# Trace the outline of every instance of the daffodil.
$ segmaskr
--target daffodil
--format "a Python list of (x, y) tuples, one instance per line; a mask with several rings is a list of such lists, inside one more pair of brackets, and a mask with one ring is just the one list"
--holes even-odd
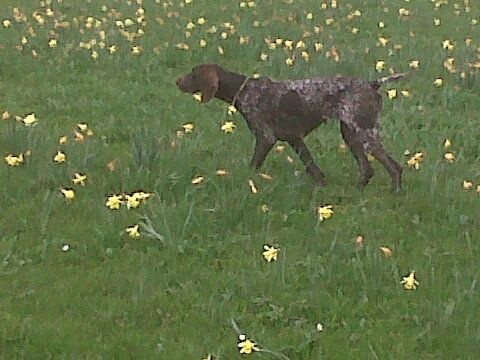
[(139, 226), (137, 223), (136, 225), (129, 227), (128, 226), (125, 230), (128, 235), (133, 238), (137, 238), (140, 237)]
[(415, 290), (419, 284), (415, 277), (415, 272), (413, 271), (411, 271), (409, 275), (402, 278), (404, 279), (401, 282), (406, 290)]
[(452, 163), (456, 160), (455, 155), (451, 152), (446, 152), (444, 156), (445, 160), (446, 160), (450, 163)]
[(54, 155), (53, 161), (59, 164), (62, 163), (64, 163), (66, 160), (66, 154), (59, 150), (55, 156)]
[(365, 245), (365, 241), (364, 236), (360, 235), (358, 235), (355, 240), (355, 245), (356, 243), (357, 248), (363, 248)]
[(191, 180), (191, 183), (195, 185), (196, 185), (200, 184), (204, 182), (204, 177), (202, 176), (197, 176)]
[(62, 136), (59, 139), (59, 144), (63, 145), (66, 144), (67, 144), (68, 140), (68, 136), (66, 135)]
[(35, 113), (31, 113), (23, 118), (22, 121), (27, 127), (31, 127), (35, 126), (37, 122), (37, 117), (36, 119)]
[(377, 72), (379, 72), (385, 69), (385, 65), (386, 65), (385, 61), (381, 60), (378, 60), (375, 65), (375, 68)]
[(77, 173), (76, 174), (75, 172), (74, 177), (72, 180), (73, 183), (78, 185), (79, 184), (83, 186), (85, 185), (85, 182), (87, 178), (87, 176), (83, 174)]
[(12, 166), (18, 166), (24, 162), (24, 158), (23, 154), (20, 154), (17, 156), (10, 154), (4, 157), (4, 158), (7, 163), (7, 165)]
[(75, 136), (75, 142), (79, 143), (83, 143), (85, 139), (85, 137), (81, 132), (77, 131), (76, 130), (74, 134)]
[(110, 209), (119, 209), (123, 201), (122, 200), (122, 195), (117, 195), (115, 194), (109, 197), (108, 197), (107, 201), (105, 205)]
[(327, 205), (323, 206), (320, 206), (317, 211), (318, 212), (319, 220), (322, 221), (323, 221), (332, 217), (334, 212), (333, 211), (333, 206), (331, 205)]
[(418, 68), (420, 63), (419, 60), (412, 60), (411, 62), (410, 60), (409, 67), (414, 69)]
[(134, 208), (138, 208), (140, 205), (140, 201), (137, 196), (133, 195), (128, 195), (128, 193), (125, 197), (127, 201), (126, 202), (127, 209)]
[(420, 165), (423, 161), (424, 157), (425, 154), (422, 152), (417, 152), (411, 157), (407, 160), (407, 165), (413, 167), (417, 170), (420, 168)]
[(278, 258), (279, 249), (274, 247), (275, 246), (264, 245), (264, 247), (263, 247), (265, 251), (262, 254), (264, 258), (267, 262), (276, 261)]
[(444, 142), (443, 147), (444, 145), (445, 150), (446, 149), (450, 148), (452, 144), (451, 140), (447, 138)]
[(220, 176), (224, 176), (228, 175), (228, 171), (223, 169), (220, 169), (216, 170), (216, 175)]
[(233, 121), (227, 121), (221, 126), (221, 130), (222, 130), (226, 133), (233, 133), (234, 130), (236, 126)]
[(443, 80), (442, 78), (438, 78), (434, 81), (434, 85), (437, 87), (439, 87), (443, 86)]
[(77, 125), (78, 129), (82, 132), (86, 132), (88, 129), (88, 124), (84, 123), (78, 123)]
[(5, 120), (9, 120), (11, 116), (9, 112), (10, 111), (4, 111), (1, 116), (1, 119), (7, 121)]
[(194, 129), (194, 124), (192, 123), (186, 123), (182, 125), (183, 128), (185, 133), (192, 133)]
[(469, 190), (473, 188), (473, 183), (471, 181), (467, 180), (463, 180), (463, 181), (462, 185), (464, 190)]
[(387, 90), (387, 96), (390, 98), (388, 99), (393, 99), (397, 97), (397, 89), (391, 89)]
[(259, 193), (258, 192), (258, 189), (255, 184), (253, 180), (251, 179), (249, 179), (248, 182), (249, 185), (252, 193), (255, 194)]
[(250, 340), (251, 339), (245, 339), (236, 345), (240, 348), (239, 351), (242, 354), (250, 354), (255, 351), (257, 351), (259, 350), (255, 343)]
[(12, 24), (10, 20), (6, 19), (7, 20), (3, 20), (2, 23), (3, 27), (6, 28), (10, 28)]
[(380, 247), (380, 249), (385, 256), (386, 257), (391, 257), (392, 255), (393, 254), (391, 249), (387, 247)]
[(64, 196), (67, 201), (73, 201), (75, 197), (76, 196), (74, 191), (72, 189), (64, 188), (60, 188), (60, 190)]
[(132, 196), (136, 198), (141, 202), (143, 202), (147, 200), (152, 195), (151, 193), (147, 193), (143, 191), (138, 191), (140, 192), (134, 192)]

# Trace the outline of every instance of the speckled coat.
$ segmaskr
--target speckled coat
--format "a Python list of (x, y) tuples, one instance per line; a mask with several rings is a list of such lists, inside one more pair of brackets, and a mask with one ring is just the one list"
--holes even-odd
[(392, 179), (392, 185), (395, 190), (400, 189), (402, 168), (385, 152), (379, 134), (378, 120), (382, 105), (382, 100), (378, 90), (382, 83), (402, 78), (406, 74), (397, 74), (374, 81), (370, 81), (346, 77), (318, 77), (309, 79), (276, 81), (266, 77), (255, 79), (223, 69), (216, 64), (204, 64), (196, 67), (188, 74), (179, 78), (176, 83), (182, 91), (190, 93), (202, 91), (202, 101), (206, 102), (215, 97), (235, 106), (243, 116), (256, 139), (255, 150), (251, 165), (257, 169), (261, 166), (266, 156), (277, 140), (287, 141), (296, 151), (317, 183), (324, 185), (324, 174), (315, 163), (308, 149), (302, 139), (320, 124), (330, 119), (340, 119), (342, 134), (359, 164), (360, 172), (360, 185), (365, 186), (373, 175), (373, 168), (366, 158), (367, 153), (372, 153), (388, 171)]

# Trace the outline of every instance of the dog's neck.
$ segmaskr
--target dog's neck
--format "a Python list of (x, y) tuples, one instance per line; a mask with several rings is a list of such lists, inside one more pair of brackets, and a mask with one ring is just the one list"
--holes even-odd
[(245, 75), (230, 72), (220, 68), (218, 71), (219, 85), (215, 97), (224, 101), (230, 104), (234, 102), (238, 96), (246, 82), (247, 78)]

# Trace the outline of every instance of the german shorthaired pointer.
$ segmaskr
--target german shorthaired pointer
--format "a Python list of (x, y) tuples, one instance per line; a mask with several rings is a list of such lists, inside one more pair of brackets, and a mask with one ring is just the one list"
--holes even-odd
[(297, 153), (317, 184), (324, 185), (324, 174), (314, 161), (302, 139), (320, 124), (333, 118), (340, 119), (342, 136), (357, 160), (360, 171), (360, 185), (363, 189), (373, 175), (373, 169), (367, 158), (367, 153), (372, 153), (386, 169), (391, 177), (394, 190), (399, 190), (401, 186), (402, 167), (386, 153), (379, 136), (378, 119), (382, 104), (382, 100), (378, 90), (381, 84), (402, 78), (405, 74), (396, 74), (374, 81), (343, 77), (319, 77), (310, 79), (275, 81), (267, 77), (255, 79), (223, 69), (215, 64), (203, 64), (193, 68), (192, 72), (176, 80), (180, 91), (191, 93), (202, 92), (202, 102), (207, 102), (215, 97), (235, 106), (245, 119), (250, 129), (256, 138), (255, 151), (250, 165), (257, 169), (262, 165), (267, 155), (277, 140), (283, 140), (289, 143)]

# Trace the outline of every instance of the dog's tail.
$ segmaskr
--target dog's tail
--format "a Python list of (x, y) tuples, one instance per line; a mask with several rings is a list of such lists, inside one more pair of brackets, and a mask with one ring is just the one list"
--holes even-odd
[(410, 74), (410, 72), (405, 72), (403, 73), (396, 73), (389, 76), (383, 77), (377, 80), (371, 82), (371, 84), (374, 88), (378, 89), (382, 85), (389, 82), (396, 81), (402, 79)]

